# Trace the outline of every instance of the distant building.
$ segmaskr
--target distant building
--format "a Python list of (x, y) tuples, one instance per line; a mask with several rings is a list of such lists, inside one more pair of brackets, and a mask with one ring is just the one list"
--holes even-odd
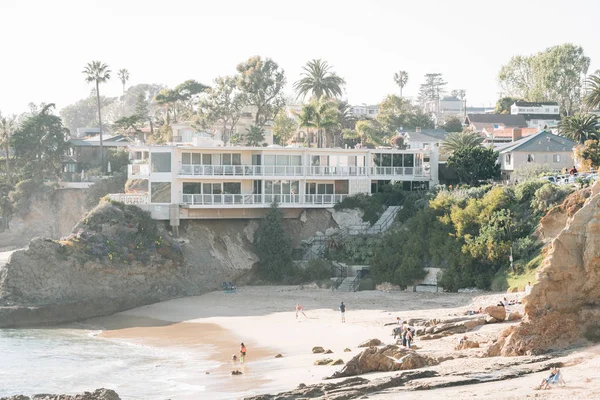
[[(102, 160), (100, 149), (100, 136), (96, 135), (82, 139), (71, 139), (68, 141), (69, 147), (69, 154), (63, 159), (63, 172), (68, 173), (80, 173), (82, 169), (87, 170), (91, 168), (96, 168), (101, 166)], [(112, 150), (125, 149), (133, 142), (129, 138), (123, 135), (103, 135), (103, 148), (105, 155), (103, 160), (107, 160), (107, 151)]]
[(559, 111), (559, 106), (557, 102), (532, 102), (516, 101), (511, 107), (511, 115), (521, 115), (525, 118), (528, 127), (540, 129), (543, 129), (556, 127), (561, 118)]
[(484, 128), (481, 133), (484, 138), (484, 144), (509, 143), (515, 141), (527, 136), (538, 133), (540, 129), (534, 128), (502, 128), (494, 129)]
[(467, 114), (464, 124), (469, 129), (477, 133), (481, 133), (484, 129), (488, 130), (497, 130), (507, 128), (527, 128), (528, 126), (523, 115), (499, 114)]
[(543, 131), (534, 134), (498, 148), (500, 155), (501, 171), (504, 179), (509, 179), (516, 168), (520, 166), (532, 163), (544, 165), (548, 165), (551, 169), (558, 172), (567, 168), (571, 168), (574, 164), (573, 149), (576, 144), (575, 142), (565, 137), (559, 136), (547, 131)]
[(403, 133), (404, 139), (404, 143), (408, 149), (429, 149), (445, 140), (447, 133), (444, 129), (425, 129), (423, 130), (417, 130), (413, 132), (407, 132)]
[(352, 106), (352, 112), (355, 116), (359, 117), (359, 116), (371, 118), (375, 118), (376, 117), (378, 113), (379, 105), (369, 105), (371, 106), (364, 105), (361, 105), (357, 106)]

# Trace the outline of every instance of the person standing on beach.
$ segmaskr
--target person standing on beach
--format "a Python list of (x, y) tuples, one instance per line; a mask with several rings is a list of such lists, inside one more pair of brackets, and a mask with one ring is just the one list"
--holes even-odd
[(305, 313), (304, 314), (303, 307), (299, 304), (297, 304), (296, 307), (296, 319), (298, 319), (299, 313), (303, 313), (301, 314), (304, 315), (307, 320), (308, 318)]
[(343, 301), (342, 301), (339, 307), (341, 314), (341, 322), (344, 323), (346, 322), (345, 319), (346, 306), (344, 305)]
[(243, 364), (245, 363), (246, 351), (246, 347), (243, 342), (242, 344), (241, 342), (240, 349), (240, 363)]
[(526, 296), (530, 294), (531, 292), (532, 287), (530, 283), (531, 282), (527, 282), (527, 285), (525, 287), (525, 294)]

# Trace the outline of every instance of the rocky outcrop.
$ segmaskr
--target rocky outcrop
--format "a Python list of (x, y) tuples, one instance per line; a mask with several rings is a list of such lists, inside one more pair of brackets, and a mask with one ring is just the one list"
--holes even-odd
[(363, 342), (357, 346), (361, 348), (368, 347), (379, 346), (382, 344), (381, 340), (374, 338)]
[(542, 353), (567, 347), (587, 339), (592, 340), (600, 340), (600, 310), (596, 307), (600, 300), (600, 213), (600, 184), (596, 183), (591, 190), (589, 199), (585, 203), (567, 222), (564, 228), (553, 241), (537, 274), (538, 282), (534, 285), (530, 294), (524, 298), (525, 306), (525, 315), (521, 323), (504, 331), (498, 340), (488, 351), (489, 356), (501, 355), (506, 356)]
[(37, 192), (30, 201), (27, 209), (11, 217), (8, 230), (0, 232), (0, 251), (9, 250), (25, 247), (30, 240), (36, 237), (42, 237), (56, 239), (68, 235), (81, 218), (90, 209), (86, 204), (86, 190), (80, 189), (54, 189), (48, 187)]
[(438, 364), (437, 360), (399, 346), (393, 345), (388, 345), (381, 348), (372, 347), (365, 350), (348, 361), (343, 369), (333, 374), (330, 378), (332, 379), (359, 375), (372, 372), (386, 372), (415, 369)]
[(536, 232), (537, 236), (544, 241), (549, 241), (555, 238), (565, 227), (570, 218), (574, 216), (576, 212), (580, 210), (588, 199), (592, 194), (592, 188), (587, 188), (574, 192), (568, 196), (563, 203), (553, 208), (540, 220), (540, 224)]
[(117, 393), (112, 390), (108, 389), (98, 389), (93, 392), (84, 392), (83, 394), (71, 395), (38, 394), (31, 397), (20, 395), (8, 397), (4, 397), (0, 398), (0, 400), (121, 400)]

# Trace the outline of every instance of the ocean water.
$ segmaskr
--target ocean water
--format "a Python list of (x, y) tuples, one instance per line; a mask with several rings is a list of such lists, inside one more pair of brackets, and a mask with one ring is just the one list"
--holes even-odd
[(217, 368), (219, 364), (206, 358), (201, 351), (191, 351), (187, 349), (171, 348), (165, 349), (94, 337), (94, 332), (82, 329), (0, 329), (0, 397), (18, 394), (32, 395), (38, 393), (76, 393), (104, 387), (115, 390), (123, 399), (235, 399), (235, 394), (211, 390), (207, 391), (208, 377), (205, 371)]

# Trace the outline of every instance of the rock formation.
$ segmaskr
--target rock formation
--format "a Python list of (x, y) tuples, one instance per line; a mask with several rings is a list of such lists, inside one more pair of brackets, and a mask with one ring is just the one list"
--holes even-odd
[(504, 306), (489, 306), (484, 309), (485, 313), (497, 320), (500, 321), (504, 321), (506, 318), (506, 310)]
[(490, 356), (501, 355), (506, 356), (536, 354), (567, 347), (587, 339), (597, 341), (600, 337), (600, 311), (597, 306), (600, 300), (600, 183), (595, 183), (590, 192), (590, 196), (582, 207), (576, 211), (572, 217), (568, 219), (564, 228), (554, 239), (538, 272), (538, 281), (533, 287), (530, 295), (525, 297), (525, 315), (521, 323), (504, 331), (497, 342), (487, 351)]
[(386, 372), (415, 369), (438, 364), (437, 360), (395, 345), (388, 345), (381, 348), (371, 347), (365, 350), (348, 361), (343, 369), (335, 373), (330, 377), (331, 379), (354, 376), (372, 372)]
[(358, 347), (362, 348), (365, 347), (369, 347), (378, 346), (382, 345), (382, 344), (381, 340), (374, 338), (373, 338), (359, 344)]
[(72, 395), (37, 394), (31, 397), (20, 395), (0, 398), (0, 400), (121, 400), (117, 393), (112, 390), (108, 389), (98, 389), (93, 392), (85, 392), (82, 394)]

